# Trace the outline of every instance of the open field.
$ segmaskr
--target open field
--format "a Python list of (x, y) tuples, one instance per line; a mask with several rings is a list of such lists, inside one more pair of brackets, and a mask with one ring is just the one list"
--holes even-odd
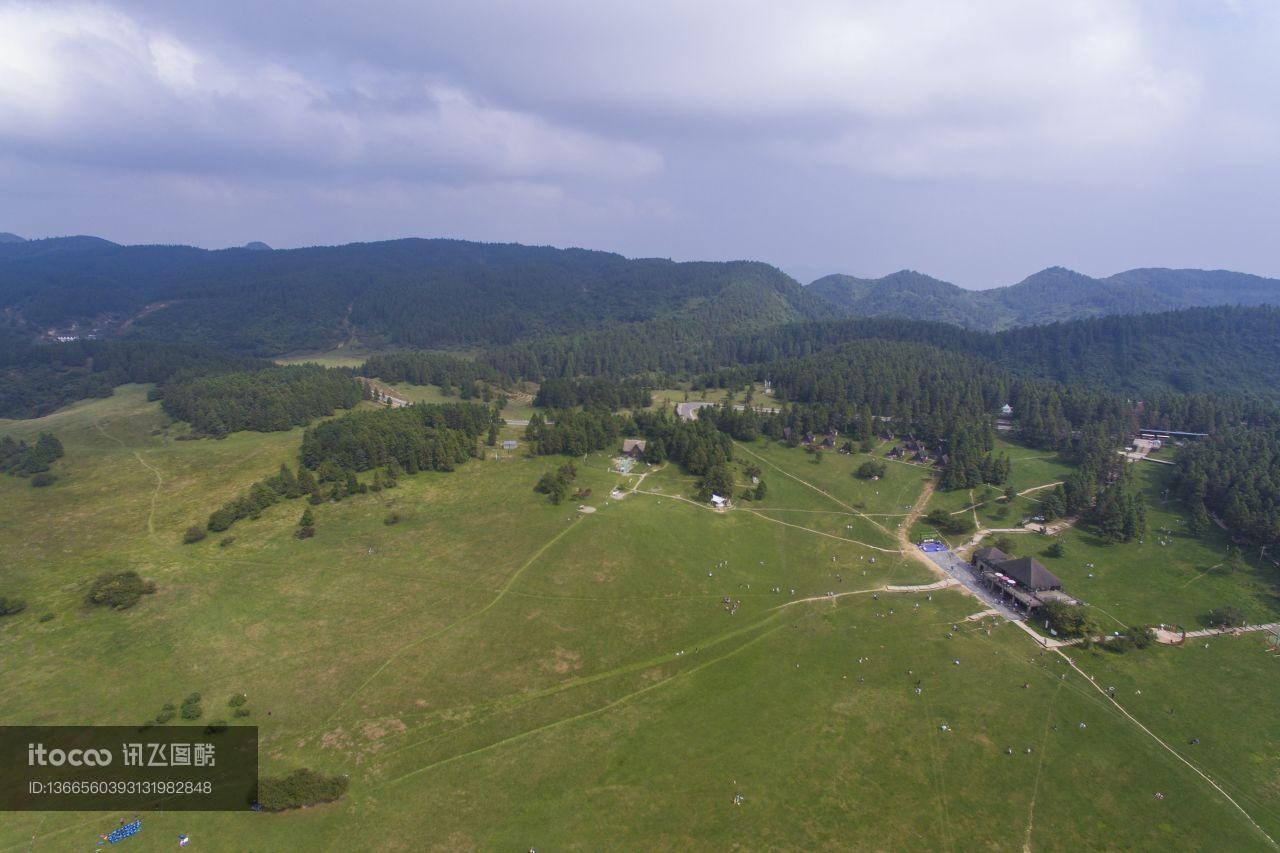
[(356, 346), (318, 352), (298, 354), (274, 359), (278, 364), (297, 364), (312, 363), (327, 367), (341, 367), (356, 368), (360, 366), (372, 355), (379, 351)]
[[(206, 719), (226, 715), (225, 697), (244, 691), (261, 734), (264, 773), (307, 767), (351, 774), (351, 790), (340, 803), (285, 814), (199, 813), (151, 815), (129, 849), (167, 849), (180, 831), (206, 850), (749, 848), (1008, 849), (1268, 849), (1266, 838), (1219, 793), (1125, 717), (1087, 682), (1012, 626), (964, 620), (981, 606), (957, 592), (887, 592), (885, 584), (929, 583), (934, 576), (896, 550), (896, 525), (924, 488), (925, 470), (896, 465), (876, 484), (851, 477), (862, 457), (830, 453), (816, 466), (803, 451), (761, 441), (739, 450), (736, 464), (759, 463), (769, 496), (724, 514), (686, 500), (693, 481), (670, 465), (623, 476), (608, 471), (610, 453), (576, 460), (592, 515), (532, 493), (533, 482), (565, 459), (515, 457), (402, 478), (400, 488), (316, 507), (317, 537), (302, 542), (291, 536), (303, 503), (288, 501), (230, 529), (235, 542), (181, 545), (182, 530), (295, 454), (301, 430), (187, 442), (135, 385), (34, 421), (0, 423), (0, 433), (29, 436), (51, 428), (67, 446), (52, 488), (0, 476), (0, 546), (6, 556), (2, 593), (26, 598), (28, 610), (0, 622), (0, 723), (139, 723), (193, 690), (206, 695)], [(1225, 788), (1272, 837), (1280, 837), (1277, 729), (1266, 717), (1280, 686), (1257, 638), (1128, 654), (1072, 653), (1086, 671), (1144, 691), (1130, 710)], [(1070, 569), (1096, 548), (1101, 572), (1087, 598), (1120, 602), (1118, 615), (1192, 611), (1228, 594), (1251, 598), (1255, 613), (1270, 612), (1273, 579), (1192, 576), (1169, 564), (1170, 548), (1096, 545), (1073, 532), (1060, 571), (1071, 590), (1084, 583)], [(0, 825), (0, 850), (85, 849), (117, 815), (9, 813)], [(126, 567), (156, 581), (159, 591), (125, 613), (85, 612), (79, 603), (96, 573)], [(1211, 749), (1191, 753), (1163, 706), (1174, 707)], [(1212, 717), (1216, 692), (1245, 716)], [(1143, 578), (1159, 571), (1178, 575), (1143, 592)], [(618, 502), (608, 495), (620, 483), (641, 488)], [(1258, 727), (1260, 741), (1232, 728), (1232, 719)]]

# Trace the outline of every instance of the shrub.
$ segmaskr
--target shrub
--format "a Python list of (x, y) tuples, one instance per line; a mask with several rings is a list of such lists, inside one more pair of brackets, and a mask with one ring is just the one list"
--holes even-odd
[(314, 526), (308, 526), (304, 527), (300, 527), (294, 534), (296, 539), (307, 539), (315, 536), (316, 530)]
[(1106, 640), (1102, 647), (1106, 650), (1118, 653), (1123, 654), (1136, 646), (1131, 637), (1127, 635), (1120, 635)]
[(1156, 640), (1156, 632), (1150, 626), (1139, 626), (1131, 630), (1129, 634), (1131, 640), (1136, 649), (1144, 649), (1153, 644)]
[(189, 526), (184, 535), (183, 540), (184, 544), (192, 544), (203, 540), (206, 536), (206, 532), (204, 528), (199, 525), (194, 524)]
[(25, 601), (17, 598), (0, 596), (0, 617), (10, 615), (14, 615), (23, 611), (26, 607)]
[(43, 623), (51, 621), (55, 618), (55, 614), (51, 612), (47, 612), (40, 616), (38, 621)]
[(237, 707), (233, 712), (233, 716), (237, 718), (242, 718), (250, 716), (251, 713), (249, 709), (244, 707)]
[(1231, 606), (1212, 609), (1207, 615), (1206, 620), (1210, 627), (1221, 628), (1243, 627), (1246, 623), (1246, 618), (1239, 608)]
[(31, 478), (30, 483), (33, 487), (46, 487), (51, 485), (56, 481), (56, 477), (52, 474), (47, 472), (43, 472), (35, 475)]
[(210, 722), (205, 726), (204, 731), (207, 734), (214, 734), (223, 732), (228, 729), (227, 721), (220, 719)]
[(1055, 541), (1044, 552), (1045, 556), (1056, 558), (1064, 557), (1066, 553), (1065, 548), (1060, 541)]
[(194, 692), (186, 697), (183, 702), (183, 706), (198, 704), (202, 699), (202, 695), (198, 692)]
[(348, 780), (346, 776), (329, 775), (307, 769), (299, 769), (285, 776), (265, 776), (260, 778), (258, 789), (258, 803), (265, 811), (281, 811), (335, 801), (345, 793), (348, 787)]
[(1015, 556), (1017, 548), (1012, 538), (1007, 535), (1002, 535), (993, 540), (992, 546), (1011, 556)]
[(1047, 619), (1051, 627), (1061, 635), (1067, 637), (1080, 637), (1091, 638), (1099, 630), (1094, 620), (1085, 607), (1078, 605), (1071, 605), (1056, 601), (1052, 601), (1044, 606), (1042, 613)]
[(401, 516), (397, 512), (393, 512), (384, 517), (384, 524), (389, 526), (397, 524), (401, 520)]
[(885, 463), (877, 460), (869, 460), (862, 463), (855, 471), (855, 476), (860, 479), (869, 480), (873, 478), (883, 478), (887, 471), (887, 467)]
[(973, 521), (967, 514), (951, 515), (945, 510), (939, 508), (932, 511), (926, 516), (926, 522), (943, 533), (953, 535), (958, 535), (970, 532), (974, 529)]
[(227, 705), (230, 707), (237, 708), (247, 703), (247, 695), (240, 693), (233, 695), (228, 701)]
[(155, 717), (155, 722), (162, 724), (167, 722), (174, 717), (175, 713), (171, 705), (166, 705)]
[(194, 720), (199, 719), (202, 715), (202, 707), (198, 704), (184, 704), (180, 712), (183, 720)]
[(231, 545), (235, 540), (235, 536), (227, 536), (222, 538), (219, 542), (219, 547), (227, 547)]
[(153, 594), (156, 588), (153, 582), (145, 581), (135, 572), (131, 570), (123, 572), (102, 574), (93, 583), (86, 597), (86, 604), (92, 606), (102, 606), (117, 610), (124, 610), (136, 605), (143, 595)]

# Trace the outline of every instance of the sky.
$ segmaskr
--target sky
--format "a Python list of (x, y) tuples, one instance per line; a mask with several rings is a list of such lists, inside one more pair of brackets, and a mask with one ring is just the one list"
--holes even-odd
[(1280, 4), (1267, 0), (1018, 0), (815, 2), (719, 0), (444, 2), (242, 0), (196, 3), (150, 0), (86, 3), (0, 1), (0, 230), (31, 237), (89, 233), (124, 243), (181, 243), (216, 248), (257, 240), (284, 247), (420, 236), (587, 247), (638, 257), (766, 260), (805, 282), (832, 272), (872, 277), (908, 267), (972, 288), (1007, 285), (1052, 264), (1099, 276), (1138, 266), (1227, 268), (1280, 277)]

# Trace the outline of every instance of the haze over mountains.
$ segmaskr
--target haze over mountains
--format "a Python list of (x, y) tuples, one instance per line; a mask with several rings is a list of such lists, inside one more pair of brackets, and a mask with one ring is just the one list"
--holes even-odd
[(793, 322), (859, 317), (900, 317), (991, 330), (1108, 315), (1150, 313), (1203, 306), (1280, 304), (1280, 281), (1229, 271), (1136, 269), (1098, 280), (1060, 267), (1043, 270), (1012, 286), (976, 292), (905, 269), (877, 280), (832, 274), (805, 287), (775, 267), (759, 262), (675, 262), (663, 259), (629, 259), (611, 252), (437, 239), (411, 239), (273, 251), (261, 243), (215, 251), (183, 246), (124, 246), (90, 236), (29, 240), (6, 234), (0, 238), (0, 307), (10, 328), (34, 335), (91, 327), (140, 338), (213, 344), (246, 354), (267, 355), (332, 346), (355, 337), (368, 344), (431, 347), (498, 346), (549, 334), (576, 334), (623, 324), (688, 318), (691, 324), (747, 330)]
[(1143, 268), (1126, 271), (1099, 280), (1061, 267), (1052, 267), (1031, 275), (1016, 285), (973, 291), (907, 269), (876, 279), (863, 279), (845, 275), (828, 275), (809, 284), (810, 290), (855, 316), (896, 316), (935, 320), (975, 329), (991, 330), (1108, 315), (1150, 313), (1206, 306), (1280, 304), (1280, 280), (1221, 270)]

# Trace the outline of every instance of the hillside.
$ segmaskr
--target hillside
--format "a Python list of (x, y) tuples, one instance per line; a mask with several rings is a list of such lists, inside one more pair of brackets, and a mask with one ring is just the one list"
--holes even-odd
[(31, 331), (93, 327), (154, 340), (212, 344), (261, 356), (337, 345), (348, 339), (422, 347), (450, 347), (502, 344), (546, 334), (562, 334), (675, 316), (691, 311), (730, 315), (747, 326), (813, 319), (830, 313), (831, 307), (774, 267), (754, 262), (680, 263), (659, 259), (629, 259), (608, 252), (419, 239), (276, 251), (242, 248), (212, 251), (180, 246), (121, 246), (93, 238), (75, 237), (0, 245), (0, 309)]
[(1220, 305), (1280, 304), (1280, 281), (1237, 272), (1149, 268), (1129, 270), (1099, 280), (1058, 266), (1034, 274), (1014, 285), (973, 292), (913, 271), (900, 271), (878, 279), (863, 279), (842, 275), (830, 275), (812, 282), (807, 289), (856, 316), (893, 316), (935, 320), (977, 329), (991, 330), (1108, 315), (1147, 313)]

